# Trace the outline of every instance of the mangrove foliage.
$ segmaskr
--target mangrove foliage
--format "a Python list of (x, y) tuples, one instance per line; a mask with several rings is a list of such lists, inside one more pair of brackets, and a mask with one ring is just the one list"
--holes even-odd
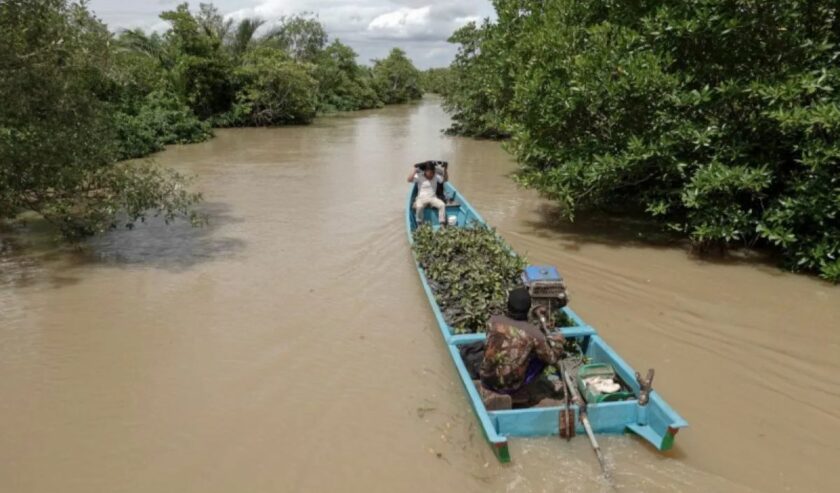
[(34, 211), (57, 226), (67, 237), (83, 237), (122, 225), (130, 226), (152, 214), (171, 220), (182, 216), (196, 221), (194, 207), (201, 197), (189, 191), (185, 177), (150, 163), (120, 163), (125, 159), (143, 157), (169, 144), (197, 142), (210, 138), (212, 126), (260, 126), (309, 123), (320, 113), (365, 109), (420, 98), (419, 72), (401, 49), (368, 67), (358, 63), (355, 51), (338, 40), (330, 41), (322, 24), (313, 15), (303, 14), (272, 19), (247, 18), (235, 21), (225, 17), (211, 4), (201, 4), (195, 11), (185, 2), (159, 16), (169, 27), (161, 33), (130, 30), (113, 33), (79, 0), (1, 0), (0, 9), (0, 220), (14, 218), (24, 211)]
[(521, 275), (526, 263), (523, 258), (515, 255), (493, 229), (478, 224), (465, 228), (448, 227), (435, 231), (428, 225), (421, 225), (414, 233), (414, 251), (420, 265), (424, 270), (430, 286), (448, 324), (458, 333), (484, 332), (487, 321), (491, 315), (505, 312), (508, 291), (521, 283)]
[(609, 207), (635, 207), (660, 221), (664, 226), (691, 239), (700, 250), (740, 245), (769, 247), (779, 252), (788, 268), (818, 272), (824, 278), (840, 282), (840, 4), (831, 0), (763, 2), (748, 0), (657, 0), (653, 1), (493, 0), (498, 19), (461, 28), (449, 39), (460, 46), (453, 64), (445, 106), (453, 116), (453, 133), (483, 137), (510, 137), (507, 147), (522, 165), (518, 180), (555, 200), (571, 219), (578, 210)]

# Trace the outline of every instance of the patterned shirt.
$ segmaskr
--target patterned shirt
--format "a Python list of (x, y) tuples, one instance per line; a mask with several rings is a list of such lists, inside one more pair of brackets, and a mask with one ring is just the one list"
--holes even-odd
[(545, 365), (554, 363), (557, 357), (544, 336), (537, 327), (524, 321), (518, 321), (505, 316), (495, 316), (490, 319), (484, 356), (479, 372), (482, 383), (494, 390), (504, 393), (509, 393), (517, 391), (532, 380), (535, 375), (542, 371)]

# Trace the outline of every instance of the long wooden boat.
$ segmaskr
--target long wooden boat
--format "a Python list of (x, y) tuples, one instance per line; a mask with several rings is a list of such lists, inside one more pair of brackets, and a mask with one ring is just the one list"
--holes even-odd
[[(670, 449), (679, 430), (689, 424), (675, 412), (655, 390), (649, 391), (647, 403), (639, 403), (641, 388), (634, 371), (598, 334), (594, 328), (586, 323), (570, 308), (565, 306), (564, 310), (575, 325), (554, 329), (561, 331), (567, 340), (576, 340), (586, 357), (593, 363), (606, 363), (612, 366), (616, 374), (633, 392), (634, 397), (627, 400), (611, 402), (591, 403), (587, 405), (588, 416), (595, 433), (608, 434), (635, 433), (661, 451)], [(501, 462), (509, 462), (511, 458), (507, 442), (510, 437), (528, 437), (558, 435), (560, 407), (543, 407), (490, 411), (486, 409), (470, 376), (459, 351), (460, 346), (485, 339), (485, 334), (456, 334), (446, 322), (421, 266), (416, 264), (420, 279), (453, 362), (486, 439)], [(456, 217), (456, 227), (467, 227), (474, 223), (486, 224), (482, 217), (450, 183), (445, 183), (445, 194), (448, 201), (446, 218)], [(417, 188), (412, 184), (406, 203), (406, 224), (409, 241), (413, 246), (413, 235), (417, 225), (412, 205)], [(426, 208), (424, 220), (439, 228), (435, 209)], [(572, 405), (575, 417), (577, 435), (585, 432), (578, 418), (578, 406)]]

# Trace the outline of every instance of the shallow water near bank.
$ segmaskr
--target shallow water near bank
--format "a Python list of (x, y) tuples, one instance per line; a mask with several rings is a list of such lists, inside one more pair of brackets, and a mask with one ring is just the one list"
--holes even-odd
[(575, 309), (636, 369), (657, 368), (655, 387), (692, 425), (678, 435), (674, 450), (662, 455), (631, 435), (600, 438), (620, 491), (838, 491), (840, 479), (831, 469), (840, 455), (840, 289), (813, 278), (779, 271), (773, 265), (750, 260), (704, 261), (690, 255), (682, 246), (655, 241), (610, 221), (581, 220), (573, 226), (556, 221), (550, 204), (510, 181), (515, 165), (497, 143), (448, 137), (439, 132), (449, 121), (434, 97), (421, 103), (324, 118), (307, 127), (220, 130), (211, 142), (170, 148), (155, 159), (196, 177), (195, 188), (204, 193), (208, 226), (199, 229), (150, 221), (132, 231), (112, 231), (79, 249), (59, 246), (40, 224), (1, 233), (0, 278), (0, 492), (161, 491), (609, 491), (587, 442), (581, 437), (570, 443), (556, 439), (512, 440), (513, 464), (499, 465), (485, 444), (453, 369), (414, 269), (404, 230), (405, 179), (411, 163), (436, 157), (450, 161), (453, 182), (493, 226), (533, 263), (556, 263), (568, 281)]

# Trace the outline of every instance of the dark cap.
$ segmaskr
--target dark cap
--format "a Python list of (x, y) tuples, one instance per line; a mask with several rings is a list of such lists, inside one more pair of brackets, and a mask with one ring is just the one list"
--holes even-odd
[(519, 287), (515, 288), (509, 292), (507, 306), (509, 316), (517, 320), (523, 320), (527, 319), (528, 313), (531, 307), (531, 298), (528, 290), (524, 285)]
[(422, 171), (435, 170), (435, 163), (432, 161), (423, 161), (425, 162), (418, 163), (414, 165), (416, 169)]

